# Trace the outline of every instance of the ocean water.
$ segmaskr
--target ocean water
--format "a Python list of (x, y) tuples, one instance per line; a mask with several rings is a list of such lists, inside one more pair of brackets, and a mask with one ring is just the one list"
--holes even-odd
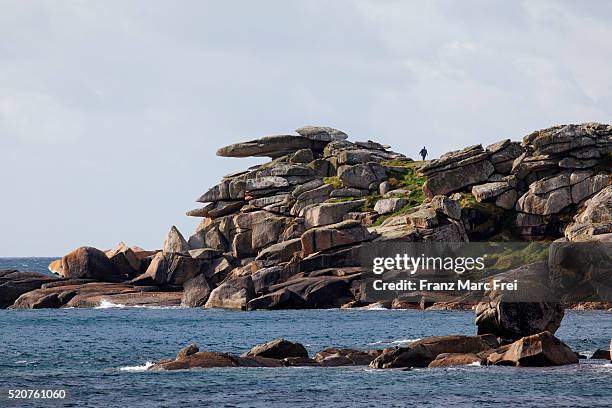
[(49, 275), (53, 275), (48, 269), (48, 265), (54, 260), (62, 258), (60, 257), (36, 257), (26, 258), (20, 257), (22, 258), (0, 258), (0, 269), (16, 269), (22, 271), (27, 271), (43, 273)]
[[(312, 368), (227, 368), (166, 372), (146, 372), (145, 367), (153, 361), (174, 356), (179, 349), (190, 342), (195, 342), (204, 350), (240, 353), (261, 342), (280, 337), (303, 343), (311, 354), (326, 347), (333, 346), (363, 349), (380, 348), (432, 335), (457, 334), (474, 334), (473, 313), (462, 311), (368, 310), (323, 310), (242, 312), (218, 310), (168, 308), (123, 308), (108, 304), (98, 309), (21, 310), (0, 310), (0, 406), (67, 407), (293, 407), (447, 406), (464, 407), (476, 406), (609, 407), (612, 393), (612, 365), (606, 361), (584, 360), (577, 366), (542, 368), (526, 368), (471, 366), (445, 369), (375, 370), (363, 367)], [(612, 332), (612, 312), (595, 311), (579, 312), (568, 312), (557, 335), (577, 351), (588, 355), (598, 348), (608, 348)], [(66, 389), (66, 400), (15, 401), (6, 399), (8, 389)]]

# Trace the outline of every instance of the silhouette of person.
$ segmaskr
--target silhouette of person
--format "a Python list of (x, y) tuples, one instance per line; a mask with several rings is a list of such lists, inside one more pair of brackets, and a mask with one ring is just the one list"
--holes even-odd
[(428, 153), (428, 152), (425, 146), (424, 146), (422, 150), (421, 150), (419, 154), (421, 155), (423, 161), (424, 161)]

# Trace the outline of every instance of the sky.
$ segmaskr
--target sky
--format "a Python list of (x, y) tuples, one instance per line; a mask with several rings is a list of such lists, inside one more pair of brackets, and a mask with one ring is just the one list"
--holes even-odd
[(303, 125), (328, 125), (345, 131), (352, 140), (374, 140), (391, 145), (393, 149), (415, 158), (424, 144), (432, 157), (473, 144), (489, 144), (505, 138), (518, 140), (531, 131), (563, 123), (610, 122), (612, 111), (612, 1), (451, 1), (322, 0), (194, 1), (120, 0), (90, 1), (0, 0), (0, 232), (0, 256), (60, 256), (83, 244), (108, 249), (121, 241), (151, 249), (159, 247), (173, 224), (188, 238), (199, 221), (183, 214), (198, 205), (194, 201), (224, 175), (262, 161), (215, 157), (220, 146), (273, 134), (286, 134)]

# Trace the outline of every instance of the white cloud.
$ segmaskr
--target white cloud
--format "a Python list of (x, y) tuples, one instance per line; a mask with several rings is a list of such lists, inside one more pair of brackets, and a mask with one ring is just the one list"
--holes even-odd
[(60, 254), (83, 242), (106, 248), (121, 239), (148, 247), (159, 246), (170, 224), (177, 224), (188, 235), (196, 222), (183, 216), (196, 197), (223, 175), (258, 161), (215, 158), (214, 152), (221, 145), (273, 133), (288, 132), (304, 124), (325, 124), (345, 130), (356, 139), (374, 138), (414, 157), (424, 143), (433, 155), (474, 143), (490, 143), (505, 137), (518, 139), (531, 130), (559, 123), (609, 120), (612, 112), (612, 80), (608, 73), (612, 56), (611, 6), (609, 2), (537, 1), (323, 1), (125, 1), (39, 1), (5, 0), (0, 18), (0, 140), (3, 195), (0, 229), (13, 231), (0, 239), (0, 255)]

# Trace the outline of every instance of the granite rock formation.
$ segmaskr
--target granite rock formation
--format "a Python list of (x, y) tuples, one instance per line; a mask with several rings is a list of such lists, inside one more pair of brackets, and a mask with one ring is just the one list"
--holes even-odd
[[(202, 220), (189, 238), (172, 227), (160, 251), (145, 251), (122, 244), (107, 253), (83, 246), (49, 267), (64, 278), (54, 287), (35, 287), (17, 299), (13, 307), (55, 307), (92, 305), (95, 300), (120, 299), (130, 305), (142, 301), (198, 307), (218, 307), (250, 310), (368, 306), (361, 297), (364, 271), (359, 252), (372, 242), (450, 242), (557, 239), (568, 242), (596, 240), (610, 242), (612, 234), (612, 198), (611, 181), (612, 125), (589, 123), (554, 127), (533, 132), (518, 142), (503, 140), (484, 148), (479, 145), (448, 153), (428, 162), (416, 162), (374, 141), (349, 141), (347, 133), (327, 127), (307, 126), (296, 130), (296, 134), (265, 137), (220, 148), (217, 155), (227, 157), (268, 157), (272, 160), (227, 176), (199, 197), (200, 206), (186, 214)], [(481, 330), (514, 339), (547, 330), (554, 333), (559, 309), (553, 305), (548, 320), (545, 306), (536, 303), (531, 310), (542, 312), (539, 321), (516, 323), (510, 300), (479, 305), (478, 313)], [(431, 306), (433, 302), (400, 300), (386, 303), (400, 308), (404, 305)], [(512, 325), (506, 324), (506, 316), (512, 316)]]

